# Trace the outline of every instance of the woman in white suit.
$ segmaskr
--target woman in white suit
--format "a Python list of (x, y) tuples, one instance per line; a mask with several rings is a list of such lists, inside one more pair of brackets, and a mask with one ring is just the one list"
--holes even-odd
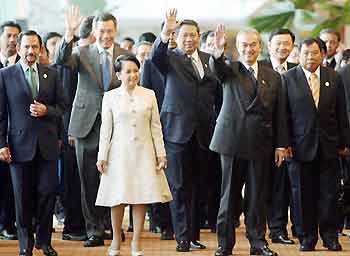
[(167, 202), (172, 199), (170, 191), (163, 171), (167, 164), (166, 155), (157, 104), (154, 91), (138, 86), (140, 77), (139, 70), (140, 64), (134, 55), (120, 55), (115, 62), (115, 68), (118, 77), (122, 83), (120, 87), (105, 93), (102, 105), (102, 119), (97, 167), (101, 174), (101, 180), (95, 205), (110, 207), (113, 232), (113, 240), (108, 251), (109, 255), (120, 255), (120, 245), (121, 229), (125, 205), (132, 205), (134, 230), (131, 246), (132, 256), (143, 255), (140, 246), (140, 238), (144, 223), (146, 204), (158, 202)]

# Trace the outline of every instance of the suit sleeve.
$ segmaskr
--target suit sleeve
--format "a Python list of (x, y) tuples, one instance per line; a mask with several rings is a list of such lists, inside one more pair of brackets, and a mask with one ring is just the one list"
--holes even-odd
[(343, 68), (339, 71), (340, 76), (341, 76), (344, 87), (346, 104), (347, 113), (349, 121), (350, 123), (350, 67), (349, 65)]
[(55, 63), (61, 65), (68, 67), (74, 72), (78, 69), (79, 59), (79, 51), (77, 46), (73, 51), (73, 40), (70, 41), (72, 42), (67, 43), (64, 38), (62, 38), (59, 44), (59, 46), (55, 54)]
[(218, 58), (210, 58), (209, 64), (211, 68), (216, 74), (221, 82), (222, 84), (225, 81), (231, 72), (230, 66), (228, 62), (228, 61), (223, 54)]
[(102, 104), (101, 120), (102, 120), (100, 131), (99, 149), (98, 156), (98, 161), (102, 160), (107, 161), (109, 157), (108, 156), (109, 151), (110, 147), (112, 134), (113, 130), (113, 113), (111, 108), (109, 104), (109, 99), (108, 94), (106, 94), (103, 99)]
[(6, 91), (5, 88), (5, 84), (3, 74), (4, 73), (0, 72), (0, 148), (7, 147), (7, 140), (8, 120), (7, 101)]
[(154, 43), (151, 54), (151, 60), (158, 70), (164, 75), (167, 73), (168, 69), (169, 60), (168, 51), (168, 43), (163, 43), (160, 37), (159, 35)]
[(62, 84), (59, 78), (57, 71), (55, 71), (55, 81), (54, 79), (55, 87), (55, 102), (52, 104), (50, 104), (46, 105), (46, 106), (48, 110), (47, 116), (51, 117), (60, 118), (61, 118), (64, 113), (66, 109), (67, 103), (67, 101), (64, 95), (63, 88)]
[(153, 89), (151, 75), (151, 62), (147, 60), (146, 60), (143, 66), (143, 68), (141, 74), (140, 85), (144, 87), (149, 89)]
[(164, 145), (162, 130), (158, 108), (156, 99), (155, 94), (156, 93), (152, 92), (152, 104), (151, 123), (151, 132), (154, 145), (156, 151), (156, 155), (157, 157), (166, 156)]
[(290, 134), (288, 124), (288, 116), (287, 96), (287, 92), (286, 83), (281, 81), (281, 76), (277, 74), (277, 99), (274, 114), (275, 115), (273, 125), (274, 123), (274, 130), (276, 135), (275, 144), (275, 148), (286, 148), (291, 145), (290, 140)]
[(345, 92), (343, 83), (339, 75), (336, 75), (337, 83), (337, 89), (336, 98), (337, 96), (336, 104), (337, 118), (338, 122), (339, 142), (339, 148), (342, 149), (348, 146), (350, 146), (350, 133), (349, 124), (346, 111), (346, 107)]

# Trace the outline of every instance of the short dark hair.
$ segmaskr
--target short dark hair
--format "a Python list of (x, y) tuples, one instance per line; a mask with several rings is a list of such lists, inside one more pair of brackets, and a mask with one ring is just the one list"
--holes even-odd
[(321, 48), (320, 48), (322, 52), (324, 52), (326, 55), (327, 51), (327, 45), (326, 44), (321, 38), (317, 37), (316, 36), (316, 40), (320, 43)]
[(48, 40), (55, 37), (59, 37), (62, 38), (62, 35), (56, 32), (50, 32), (46, 34), (43, 38), (43, 43), (45, 46), (46, 48), (47, 42)]
[(92, 31), (92, 26), (94, 18), (94, 16), (88, 16), (84, 18), (79, 28), (79, 38), (84, 39), (88, 38), (90, 35)]
[(350, 57), (350, 49), (345, 49), (342, 53), (342, 59), (340, 60), (349, 61)]
[(0, 33), (1, 35), (4, 31), (6, 26), (7, 27), (14, 27), (18, 29), (20, 34), (22, 30), (20, 25), (14, 21), (6, 21), (0, 25)]
[(201, 45), (205, 44), (208, 36), (212, 34), (210, 33), (215, 33), (211, 30), (207, 30), (209, 31), (202, 32), (200, 36), (200, 45)]
[(138, 42), (146, 42), (144, 41), (152, 43), (156, 40), (156, 35), (154, 33), (150, 32), (144, 32), (146, 33), (142, 33), (138, 38)]
[(279, 29), (278, 29), (272, 32), (269, 37), (269, 42), (271, 42), (273, 37), (277, 35), (290, 35), (290, 36), (292, 40), (293, 45), (295, 41), (295, 36), (293, 32), (286, 28), (281, 28)]
[(42, 40), (39, 34), (36, 32), (32, 30), (26, 30), (28, 31), (24, 31), (20, 33), (17, 39), (17, 45), (20, 46), (21, 46), (21, 42), (23, 37), (26, 36), (36, 36), (38, 38), (39, 42), (39, 45), (41, 48), (42, 44)]
[(134, 54), (129, 53), (127, 54), (121, 55), (115, 60), (114, 67), (116, 72), (120, 72), (122, 70), (123, 66), (123, 62), (127, 61), (131, 61), (135, 63), (139, 69), (140, 67), (140, 63)]
[(116, 29), (117, 27), (117, 21), (115, 17), (115, 16), (110, 13), (104, 13), (106, 12), (102, 13), (94, 17), (93, 22), (93, 27), (95, 28), (97, 24), (97, 22), (101, 21), (104, 22), (109, 21), (113, 21), (113, 22), (115, 26)]
[(318, 46), (320, 51), (323, 51), (322, 43), (319, 41), (322, 41), (316, 38), (307, 38), (303, 40), (299, 43), (299, 52), (304, 44), (305, 45), (308, 46), (314, 44), (312, 43), (316, 43)]
[(135, 42), (134, 39), (133, 39), (130, 37), (124, 37), (121, 41), (121, 42), (126, 41), (130, 41), (134, 46)]
[(196, 21), (189, 19), (184, 19), (186, 20), (182, 20), (179, 25), (179, 30), (182, 26), (186, 25), (195, 26), (198, 34), (200, 34), (200, 29), (198, 23)]
[(341, 40), (341, 36), (340, 33), (336, 30), (331, 28), (328, 28), (321, 30), (319, 34), (321, 36), (323, 34), (331, 34), (336, 35), (338, 42), (342, 41)]

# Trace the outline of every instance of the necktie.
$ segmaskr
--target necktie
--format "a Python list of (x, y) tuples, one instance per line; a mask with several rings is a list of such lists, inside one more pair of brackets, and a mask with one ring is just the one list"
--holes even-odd
[(38, 92), (37, 86), (37, 82), (35, 73), (35, 69), (33, 67), (29, 67), (26, 72), (26, 78), (29, 84), (32, 95), (34, 99), (36, 99)]
[(255, 70), (251, 67), (249, 67), (248, 72), (250, 75), (251, 79), (253, 83), (254, 94), (254, 98), (257, 94), (258, 90), (258, 82), (255, 76)]
[(280, 65), (276, 67), (276, 71), (280, 74), (284, 73), (286, 70), (284, 66), (282, 65)]
[(320, 87), (318, 79), (318, 76), (314, 73), (312, 73), (309, 78), (309, 82), (310, 90), (311, 90), (314, 101), (316, 108), (318, 108), (319, 98), (320, 91)]
[(104, 51), (102, 55), (102, 63), (101, 61), (102, 67), (102, 77), (103, 87), (104, 91), (107, 91), (109, 88), (111, 80), (111, 64), (109, 58), (109, 53), (106, 51)]
[(203, 78), (204, 74), (203, 68), (200, 69), (198, 65), (196, 64), (202, 65), (198, 63), (197, 62), (192, 56), (189, 56), (189, 58), (193, 67), (198, 78), (201, 79)]

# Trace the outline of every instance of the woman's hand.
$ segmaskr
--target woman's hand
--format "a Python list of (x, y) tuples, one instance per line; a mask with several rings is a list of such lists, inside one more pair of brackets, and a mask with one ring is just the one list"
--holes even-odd
[(106, 171), (107, 167), (107, 161), (103, 160), (98, 160), (96, 164), (98, 171), (102, 174)]
[(157, 157), (157, 166), (156, 170), (159, 171), (163, 169), (163, 170), (167, 168), (167, 161), (166, 156), (162, 156), (164, 157)]

